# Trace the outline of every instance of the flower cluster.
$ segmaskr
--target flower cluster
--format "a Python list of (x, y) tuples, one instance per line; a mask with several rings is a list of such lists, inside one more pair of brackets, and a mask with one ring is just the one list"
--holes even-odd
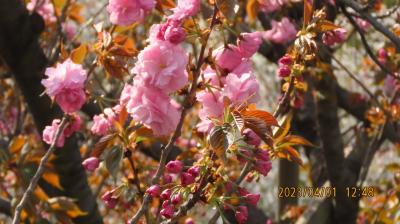
[(101, 136), (105, 135), (112, 127), (112, 122), (117, 120), (118, 118), (118, 114), (119, 114), (121, 110), (121, 105), (117, 105), (112, 108), (105, 108), (102, 114), (96, 115), (93, 118), (93, 124), (91, 128), (92, 133)]
[(54, 8), (50, 0), (31, 0), (26, 6), (29, 11), (33, 11), (37, 12), (40, 16), (42, 16), (45, 21), (52, 22), (56, 22), (56, 17), (54, 12)]
[(339, 44), (345, 41), (347, 31), (344, 29), (342, 28), (338, 28), (332, 31), (329, 31), (323, 34), (322, 39), (323, 43), (328, 46), (331, 46), (335, 44)]
[[(76, 115), (75, 115), (71, 117), (72, 121), (65, 127), (63, 131), (60, 135), (56, 142), (56, 146), (58, 147), (62, 147), (64, 146), (65, 138), (69, 137), (75, 132), (79, 130), (81, 126), (81, 120), (80, 116)], [(47, 143), (47, 144), (51, 144), (56, 136), (55, 136), (61, 122), (62, 121), (58, 119), (54, 119), (51, 126), (46, 126), (43, 132), (43, 141)]]
[(244, 33), (240, 36), (236, 45), (230, 45), (226, 48), (224, 47), (217, 49), (214, 53), (217, 69), (214, 70), (209, 67), (203, 72), (203, 76), (208, 87), (205, 90), (198, 92), (196, 96), (198, 101), (202, 104), (202, 108), (199, 114), (199, 118), (203, 121), (196, 126), (200, 132), (209, 132), (213, 125), (209, 118), (221, 118), (224, 108), (223, 98), (228, 98), (233, 105), (238, 105), (244, 102), (253, 103), (257, 102), (259, 99), (259, 85), (253, 72), (250, 57), (257, 52), (259, 47), (262, 42), (261, 37), (261, 33), (257, 32), (253, 33)]
[(124, 26), (129, 25), (135, 22), (139, 22), (143, 21), (144, 17), (154, 8), (156, 4), (155, 0), (109, 0), (109, 5), (107, 6), (107, 10), (110, 15), (110, 19), (111, 23), (118, 25), (122, 25)]
[(263, 37), (264, 39), (272, 42), (278, 44), (285, 44), (295, 39), (297, 32), (295, 27), (293, 23), (291, 23), (289, 19), (285, 16), (280, 22), (273, 20), (271, 23), (272, 29), (268, 30), (263, 33)]
[(86, 100), (86, 96), (84, 90), (84, 86), (87, 76), (87, 72), (83, 69), (82, 65), (76, 64), (70, 59), (68, 59), (62, 63), (58, 63), (55, 68), (46, 68), (45, 75), (49, 78), (42, 80), (42, 84), (46, 87), (46, 92), (52, 99), (56, 101), (61, 108), (65, 113), (71, 113), (75, 112), (80, 109)]
[(278, 75), (281, 78), (288, 77), (291, 73), (291, 68), (290, 68), (293, 63), (293, 61), (290, 55), (285, 55), (279, 59), (278, 64), (279, 64)]
[(280, 9), (281, 9), (281, 7), (289, 2), (289, 0), (261, 0), (257, 1), (260, 3), (261, 10), (265, 12), (265, 13), (269, 13), (274, 12)]

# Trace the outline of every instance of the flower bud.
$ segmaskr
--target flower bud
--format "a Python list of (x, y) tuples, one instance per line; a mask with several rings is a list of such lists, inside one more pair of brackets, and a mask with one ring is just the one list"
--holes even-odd
[(83, 167), (88, 171), (92, 171), (96, 170), (99, 166), (100, 160), (96, 157), (90, 157), (86, 159), (82, 162)]
[(272, 165), (270, 161), (266, 161), (258, 160), (255, 162), (255, 170), (257, 171), (264, 176), (267, 176), (269, 172), (272, 168)]
[(183, 167), (183, 163), (181, 161), (175, 160), (173, 161), (171, 161), (167, 163), (166, 168), (167, 172), (172, 173), (177, 173), (181, 172)]
[(162, 216), (167, 219), (168, 219), (172, 218), (174, 213), (174, 209), (172, 205), (168, 204), (170, 205), (166, 205), (162, 210), (161, 208), (160, 215)]
[(190, 173), (185, 172), (181, 174), (181, 184), (184, 186), (186, 186), (193, 183), (195, 179), (195, 177)]
[(195, 177), (197, 177), (200, 173), (200, 167), (198, 166), (194, 166), (190, 168), (189, 168), (187, 172), (191, 174)]
[(178, 193), (179, 194), (174, 194), (171, 199), (171, 203), (175, 205), (180, 204), (182, 200), (182, 198), (180, 194)]
[(291, 73), (291, 69), (287, 66), (282, 66), (278, 69), (278, 73), (279, 77), (283, 78), (289, 76)]
[(171, 189), (166, 189), (161, 193), (160, 197), (164, 200), (168, 200), (170, 197), (172, 192)]
[(153, 185), (149, 187), (146, 191), (146, 193), (152, 196), (153, 197), (158, 197), (160, 192), (160, 189), (158, 185)]
[(235, 213), (235, 217), (237, 221), (239, 224), (243, 224), (246, 223), (248, 216), (248, 210), (246, 206), (238, 206), (236, 211)]
[(287, 65), (287, 66), (292, 64), (293, 62), (292, 58), (288, 55), (285, 55), (279, 59), (279, 64), (282, 65)]

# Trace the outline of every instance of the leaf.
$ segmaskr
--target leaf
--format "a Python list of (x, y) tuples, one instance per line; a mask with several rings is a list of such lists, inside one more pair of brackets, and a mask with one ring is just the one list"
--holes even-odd
[(37, 198), (41, 201), (47, 201), (49, 197), (48, 196), (42, 189), (40, 186), (37, 186), (35, 189), (34, 193)]
[(235, 14), (236, 7), (237, 5), (237, 1), (235, 0), (216, 0), (216, 3), (219, 10), (227, 20), (232, 19)]
[(92, 157), (100, 157), (100, 156), (103, 152), (109, 145), (114, 139), (117, 135), (118, 134), (114, 133), (112, 134), (106, 135), (101, 138), (96, 144), (91, 154)]
[(259, 110), (245, 110), (241, 112), (241, 114), (245, 119), (245, 121), (247, 117), (252, 117), (260, 119), (267, 125), (270, 126), (279, 126), (279, 125), (276, 119), (269, 113), (265, 111)]
[(245, 125), (245, 121), (241, 115), (238, 111), (233, 111), (232, 114), (234, 121), (236, 126), (240, 132), (241, 134), (243, 130)]
[(304, 138), (300, 136), (293, 135), (289, 135), (285, 137), (284, 137), (282, 141), (282, 143), (289, 143), (295, 145), (303, 145), (313, 147), (314, 145), (310, 142)]
[(287, 146), (281, 149), (286, 151), (285, 152), (288, 154), (288, 159), (291, 161), (293, 161), (300, 165), (303, 165), (303, 162), (302, 162), (300, 154), (297, 151), (297, 150), (290, 146)]
[(82, 64), (87, 54), (88, 49), (87, 45), (83, 44), (77, 48), (72, 51), (71, 55), (71, 59), (74, 63), (78, 64)]
[(216, 126), (212, 128), (212, 129), (209, 136), (209, 142), (211, 146), (215, 151), (219, 151), (224, 148), (225, 142), (224, 144), (225, 135), (222, 127), (220, 126)]
[(291, 122), (293, 117), (293, 113), (291, 111), (285, 118), (281, 126), (276, 132), (273, 137), (274, 137), (275, 142), (280, 142), (284, 136), (286, 136), (289, 131), (291, 126)]
[(303, 26), (309, 25), (308, 24), (310, 21), (312, 16), (313, 10), (312, 1), (308, 0), (304, 0), (304, 15)]
[(246, 10), (248, 17), (251, 23), (252, 22), (257, 18), (258, 7), (259, 8), (258, 0), (250, 0), (248, 2), (247, 1)]
[(24, 136), (20, 135), (19, 135), (15, 137), (14, 137), (9, 148), (10, 153), (15, 154), (13, 153), (18, 153), (22, 148), (25, 143), (26, 140)]
[(317, 24), (319, 32), (324, 32), (331, 31), (336, 29), (341, 28), (340, 26), (336, 25), (333, 23), (327, 20), (323, 20), (323, 21), (318, 22), (318, 24)]
[(247, 116), (249, 117), (244, 117), (245, 121), (245, 127), (250, 129), (254, 132), (267, 144), (271, 147), (273, 146), (273, 141), (271, 137), (272, 133), (270, 126), (266, 125), (266, 123), (262, 120), (258, 118)]
[(48, 203), (50, 204), (51, 209), (55, 210), (56, 211), (62, 211), (66, 213), (69, 217), (74, 218), (88, 214), (86, 213), (88, 212), (83, 212), (75, 203), (73, 199), (61, 196), (62, 197), (55, 197), (48, 199)]
[(60, 183), (60, 179), (58, 175), (56, 173), (52, 172), (44, 172), (42, 176), (43, 179), (50, 184), (55, 187), (61, 190), (63, 190), (63, 188)]
[(121, 162), (123, 158), (123, 152), (122, 148), (118, 146), (114, 146), (107, 154), (105, 160), (105, 164), (107, 169), (111, 175), (112, 175), (115, 179), (117, 175), (121, 165)]

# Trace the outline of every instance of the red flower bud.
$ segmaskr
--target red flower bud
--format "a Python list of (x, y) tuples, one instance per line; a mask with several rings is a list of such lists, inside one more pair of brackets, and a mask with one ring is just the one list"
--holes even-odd
[(90, 157), (86, 159), (82, 162), (83, 167), (88, 171), (93, 171), (97, 169), (99, 165), (100, 161), (97, 157)]
[(243, 224), (246, 223), (248, 216), (248, 211), (246, 206), (238, 206), (236, 211), (235, 213), (235, 217), (237, 221), (239, 224)]
[(193, 183), (195, 179), (195, 178), (191, 173), (183, 172), (181, 175), (181, 184), (184, 186), (186, 186)]
[(152, 196), (153, 197), (158, 197), (160, 192), (160, 189), (158, 185), (153, 185), (149, 187), (146, 191), (146, 193)]
[(167, 172), (172, 173), (177, 173), (181, 172), (181, 171), (183, 167), (183, 163), (181, 161), (175, 160), (176, 161), (171, 161), (167, 163), (166, 168)]

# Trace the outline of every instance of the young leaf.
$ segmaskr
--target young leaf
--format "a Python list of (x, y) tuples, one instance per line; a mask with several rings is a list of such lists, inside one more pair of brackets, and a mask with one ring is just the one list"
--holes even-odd
[(274, 137), (275, 142), (280, 142), (281, 139), (285, 136), (286, 136), (290, 129), (291, 125), (292, 117), (293, 117), (293, 113), (291, 111), (285, 118), (281, 126), (276, 132), (273, 137)]
[(303, 26), (309, 25), (307, 24), (310, 22), (313, 11), (312, 1), (306, 0), (304, 0), (304, 15)]
[(118, 146), (114, 146), (107, 154), (105, 160), (105, 164), (107, 169), (111, 175), (112, 175), (115, 179), (120, 168), (122, 159), (123, 159), (123, 152), (122, 148)]
[(290, 143), (292, 145), (297, 145), (312, 146), (310, 147), (314, 146), (313, 144), (304, 138), (300, 136), (293, 135), (289, 135), (285, 137), (284, 137), (282, 141), (282, 143)]
[(91, 154), (92, 157), (100, 157), (100, 156), (107, 147), (114, 139), (118, 135), (115, 133), (107, 135), (106, 135), (101, 138), (95, 145), (93, 150)]
[(282, 148), (288, 156), (287, 158), (290, 160), (295, 162), (300, 165), (303, 165), (303, 162), (302, 162), (300, 154), (297, 151), (297, 150), (290, 146), (285, 146), (287, 147)]
[(71, 59), (74, 63), (78, 64), (82, 64), (86, 56), (88, 49), (87, 51), (87, 47), (84, 43), (77, 48), (72, 51), (71, 55)]
[(240, 132), (241, 134), (243, 130), (245, 125), (245, 121), (241, 115), (238, 111), (234, 111), (233, 110), (232, 115), (234, 119), (235, 124)]
[(318, 28), (319, 32), (324, 32), (331, 31), (342, 27), (338, 26), (331, 22), (327, 20), (323, 20), (323, 21), (318, 22)]
[(68, 216), (72, 218), (77, 218), (75, 217), (86, 215), (87, 213), (80, 210), (80, 209), (75, 203), (73, 199), (61, 196), (62, 197), (55, 197), (48, 199), (48, 203), (50, 204), (51, 209), (55, 210), (56, 211), (61, 211), (65, 212)]
[(276, 119), (269, 113), (265, 111), (259, 110), (245, 110), (241, 112), (241, 114), (244, 118), (245, 120), (249, 117), (260, 119), (268, 126), (279, 126), (279, 125)]
[(259, 7), (258, 0), (250, 0), (247, 2), (246, 9), (246, 11), (249, 19), (252, 23), (257, 17), (258, 7)]
[(60, 183), (60, 179), (58, 175), (56, 173), (50, 172), (44, 172), (42, 176), (43, 179), (48, 183), (57, 188), (61, 190), (63, 190), (63, 188)]

